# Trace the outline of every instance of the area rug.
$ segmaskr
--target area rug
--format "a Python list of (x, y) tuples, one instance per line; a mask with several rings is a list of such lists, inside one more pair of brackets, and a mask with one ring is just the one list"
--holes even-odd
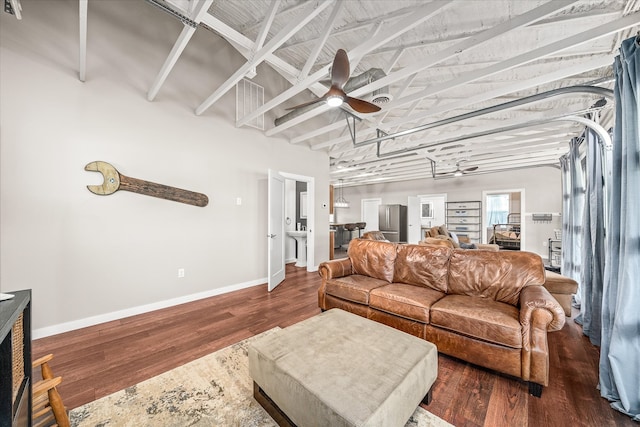
[[(157, 376), (138, 384), (72, 410), (70, 414), (71, 425), (75, 427), (133, 427), (148, 426), (161, 427), (248, 426), (278, 426), (253, 397), (253, 383), (249, 375), (247, 350), (249, 342), (257, 337), (274, 332), (279, 328), (275, 328)], [(452, 425), (419, 407), (407, 422), (406, 427), (446, 427)]]

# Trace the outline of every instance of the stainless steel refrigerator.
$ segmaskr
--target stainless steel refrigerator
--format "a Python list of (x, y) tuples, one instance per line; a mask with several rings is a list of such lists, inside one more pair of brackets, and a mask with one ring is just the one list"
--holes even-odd
[(379, 205), (379, 229), (390, 242), (407, 242), (407, 206), (396, 204), (389, 205)]

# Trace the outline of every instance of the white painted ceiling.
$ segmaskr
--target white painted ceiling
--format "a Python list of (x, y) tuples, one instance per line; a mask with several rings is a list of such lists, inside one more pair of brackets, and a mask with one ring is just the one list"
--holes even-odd
[[(640, 0), (455, 0), (449, 1), (395, 0), (146, 0), (150, 7), (160, 7), (183, 19), (184, 27), (166, 61), (149, 89), (148, 98), (153, 101), (195, 31), (209, 31), (212, 37), (223, 37), (248, 60), (214, 92), (201, 94), (202, 102), (193, 113), (202, 114), (244, 78), (250, 79), (259, 64), (265, 62), (292, 84), (283, 93), (267, 97), (255, 114), (242, 116), (235, 125), (242, 126), (259, 114), (280, 119), (265, 122), (264, 132), (330, 155), (331, 182), (352, 185), (422, 178), (451, 179), (456, 168), (477, 168), (466, 176), (520, 168), (559, 165), (559, 157), (567, 151), (570, 138), (579, 137), (585, 126), (566, 117), (591, 115), (608, 130), (613, 125), (613, 101), (603, 89), (614, 89), (612, 63), (622, 41), (640, 31)], [(292, 113), (286, 109), (323, 95), (328, 90), (330, 67), (337, 49), (343, 48), (349, 55), (352, 77), (377, 73), (378, 80), (357, 84), (348, 94), (371, 101), (374, 90), (389, 99), (378, 113), (360, 115), (347, 107), (331, 109), (323, 103)], [(371, 139), (423, 126), (421, 130), (378, 142)], [(86, 19), (87, 0), (79, 0), (81, 29)], [(602, 89), (549, 92), (578, 85), (591, 86)], [(501, 104), (523, 99), (518, 106)], [(84, 70), (81, 50), (81, 77)], [(494, 106), (496, 111), (480, 111)]]

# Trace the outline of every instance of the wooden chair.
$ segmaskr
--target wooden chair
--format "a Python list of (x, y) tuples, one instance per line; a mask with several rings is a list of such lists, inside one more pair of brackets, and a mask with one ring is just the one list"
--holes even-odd
[(57, 426), (58, 427), (70, 427), (67, 411), (63, 404), (62, 399), (56, 388), (62, 381), (62, 377), (54, 377), (53, 373), (48, 363), (53, 357), (52, 353), (38, 359), (32, 363), (33, 370), (40, 367), (42, 376), (42, 380), (35, 382), (32, 389), (32, 423), (33, 427)]

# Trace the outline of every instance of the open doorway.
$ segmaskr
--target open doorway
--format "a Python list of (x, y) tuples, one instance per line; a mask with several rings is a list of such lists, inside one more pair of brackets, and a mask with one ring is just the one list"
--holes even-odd
[[(299, 208), (296, 214), (296, 229), (298, 220), (303, 216), (306, 221), (306, 242), (305, 246), (306, 250), (306, 271), (314, 271), (315, 261), (315, 237), (314, 233), (315, 215), (315, 183), (313, 177), (294, 174), (286, 172), (269, 170), (268, 211), (268, 236), (269, 241), (268, 250), (268, 291), (273, 290), (285, 277), (285, 243), (292, 238), (285, 230), (291, 224), (286, 224), (287, 220), (285, 214), (285, 181), (289, 180), (302, 183), (306, 184), (306, 190), (295, 193), (296, 200), (294, 203), (298, 204), (302, 200), (306, 200), (306, 209)], [(293, 217), (289, 216), (289, 222), (293, 222)]]
[(409, 209), (411, 210), (408, 214), (410, 224), (417, 224), (417, 227), (409, 227), (409, 234), (408, 239), (409, 243), (417, 243), (425, 238), (425, 233), (429, 228), (442, 225), (446, 223), (445, 208), (447, 197), (445, 192), (440, 194), (434, 194), (418, 195), (416, 198), (410, 197)]
[(484, 243), (495, 243), (500, 245), (501, 249), (518, 250), (523, 250), (525, 247), (525, 224), (522, 220), (525, 204), (524, 189), (507, 189), (501, 190), (483, 191), (483, 224), (482, 235)]
[[(284, 228), (285, 234), (292, 231), (306, 230), (308, 218), (307, 213), (308, 204), (307, 187), (307, 183), (302, 181), (298, 181), (290, 179), (285, 179), (285, 193), (284, 200), (285, 204), (284, 208), (285, 224)], [(285, 259), (287, 264), (298, 261), (298, 249), (296, 241), (292, 238), (285, 238)]]

